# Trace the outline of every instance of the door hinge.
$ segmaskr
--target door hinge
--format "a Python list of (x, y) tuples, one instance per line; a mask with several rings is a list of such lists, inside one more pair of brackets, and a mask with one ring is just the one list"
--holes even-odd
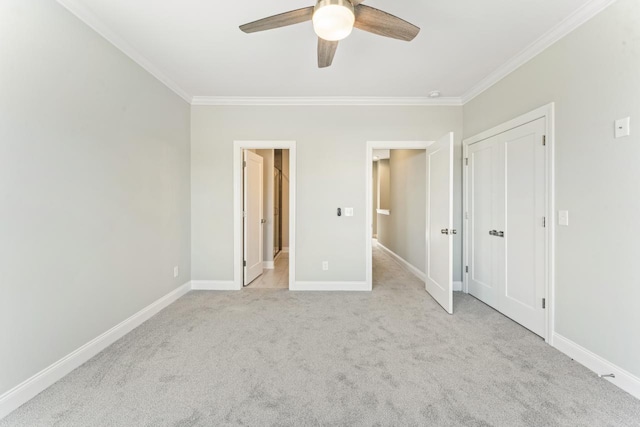
[(246, 165), (246, 161), (243, 161), (243, 167), (246, 167), (247, 163)]
[(543, 222), (542, 220), (543, 224), (543, 228), (547, 227), (546, 226), (546, 217), (543, 217)]
[(465, 212), (465, 219), (469, 219), (469, 213), (467, 212)]
[(542, 141), (542, 145), (545, 146), (546, 146), (546, 135), (543, 135)]
[(243, 262), (243, 267), (246, 267), (247, 264), (245, 259)]
[(545, 309), (546, 309), (546, 298), (543, 298), (542, 301), (542, 308)]
[(465, 165), (468, 166), (468, 160), (470, 159), (466, 158), (465, 159)]
[(469, 268), (467, 265), (465, 268), (465, 272), (468, 273), (469, 272)]

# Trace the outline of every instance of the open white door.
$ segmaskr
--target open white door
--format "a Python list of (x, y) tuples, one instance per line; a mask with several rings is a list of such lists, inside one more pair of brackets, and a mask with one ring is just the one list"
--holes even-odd
[(426, 290), (448, 313), (453, 314), (453, 279), (452, 275), (453, 263), (453, 236), (456, 232), (453, 227), (453, 133), (448, 133), (427, 149), (427, 226), (426, 277), (425, 284)]
[(244, 286), (246, 286), (262, 274), (263, 270), (263, 159), (262, 157), (248, 150), (244, 150), (244, 266)]

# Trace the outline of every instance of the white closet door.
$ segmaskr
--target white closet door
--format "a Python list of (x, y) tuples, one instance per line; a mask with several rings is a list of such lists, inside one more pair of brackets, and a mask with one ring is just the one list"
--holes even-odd
[(469, 201), (468, 208), (469, 230), (469, 266), (468, 279), (469, 293), (491, 306), (496, 307), (498, 299), (497, 270), (495, 264), (495, 247), (497, 243), (495, 237), (490, 233), (494, 228), (495, 204), (495, 175), (496, 151), (498, 150), (497, 137), (493, 137), (470, 146), (468, 154), (469, 178)]
[(543, 142), (546, 120), (542, 118), (469, 146), (468, 153), (468, 219), (469, 228), (468, 279), (469, 293), (539, 335), (545, 336), (545, 311), (542, 304), (545, 293), (545, 264), (546, 236), (544, 227), (545, 203), (545, 149)]
[(545, 315), (543, 307), (543, 299), (545, 295), (545, 231), (544, 227), (545, 203), (545, 148), (543, 144), (545, 129), (545, 119), (543, 118), (503, 133), (500, 139), (498, 159), (500, 163), (500, 185), (502, 197), (496, 199), (499, 204), (496, 217), (496, 227), (505, 236), (496, 238), (499, 243), (497, 258), (499, 262), (499, 310), (509, 317), (541, 336), (545, 336)]

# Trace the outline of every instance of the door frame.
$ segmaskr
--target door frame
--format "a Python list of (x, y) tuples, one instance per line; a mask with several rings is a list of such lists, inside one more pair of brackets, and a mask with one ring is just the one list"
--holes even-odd
[(289, 150), (289, 289), (293, 289), (295, 281), (296, 236), (295, 232), (296, 226), (296, 141), (245, 141), (233, 141), (233, 166), (234, 230), (234, 289), (239, 290), (243, 289), (243, 196), (243, 171), (242, 164), (243, 158), (242, 154), (245, 149), (284, 149)]
[[(373, 222), (373, 210), (372, 206), (373, 200), (373, 151), (379, 149), (388, 149), (392, 150), (399, 149), (412, 149), (427, 150), (428, 147), (435, 143), (435, 141), (367, 141), (366, 146), (366, 166), (365, 170), (366, 176), (366, 207), (365, 234), (366, 268), (366, 286), (368, 291), (372, 291), (372, 271), (373, 267), (372, 256)], [(425, 215), (425, 226), (428, 226), (428, 205)], [(427, 236), (425, 233), (425, 249), (427, 244)], [(428, 179), (425, 173), (425, 182)]]
[(463, 258), (463, 292), (469, 293), (468, 282), (468, 273), (466, 268), (469, 264), (468, 219), (469, 196), (468, 191), (468, 155), (469, 146), (476, 143), (539, 119), (545, 118), (546, 133), (545, 169), (545, 214), (546, 218), (545, 237), (545, 296), (546, 300), (545, 321), (545, 340), (548, 344), (553, 345), (553, 333), (555, 329), (555, 198), (555, 123), (554, 119), (555, 111), (555, 103), (550, 103), (471, 137), (463, 139)]

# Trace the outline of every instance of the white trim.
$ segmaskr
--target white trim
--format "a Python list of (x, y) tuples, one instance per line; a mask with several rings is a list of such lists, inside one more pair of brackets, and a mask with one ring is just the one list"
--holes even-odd
[(87, 361), (168, 306), (191, 290), (191, 284), (188, 282), (172, 291), (82, 346), (0, 396), (0, 420), (19, 407)]
[(105, 39), (145, 70), (188, 103), (191, 103), (193, 98), (173, 80), (160, 70), (122, 38), (110, 29), (88, 8), (81, 4), (76, 0), (57, 0), (57, 2)]
[(229, 97), (207, 96), (194, 96), (190, 103), (195, 106), (463, 106), (462, 99), (457, 97), (430, 98), (426, 97), (355, 97), (351, 96), (337, 97), (327, 97), (323, 96), (307, 97), (243, 97), (233, 96)]
[[(546, 270), (545, 277), (546, 281), (545, 290), (547, 303), (545, 333), (545, 341), (553, 346), (555, 326), (555, 204), (555, 108), (554, 103), (550, 103), (474, 136), (463, 140), (463, 161), (468, 158), (469, 145), (473, 144), (541, 118), (545, 118), (546, 128), (545, 132), (547, 149), (545, 155), (546, 186), (545, 190), (546, 206), (545, 210), (546, 220)], [(463, 163), (463, 268), (469, 265), (468, 240), (468, 165)], [(468, 273), (463, 270), (463, 291), (468, 294)]]
[(607, 7), (615, 2), (615, 0), (591, 0), (544, 34), (475, 85), (461, 96), (462, 104), (464, 105), (538, 55), (571, 32), (591, 19)]
[(231, 290), (237, 290), (235, 282), (231, 280), (226, 281), (216, 280), (191, 280), (191, 289), (194, 290), (220, 291)]
[(386, 209), (376, 209), (376, 213), (382, 215), (390, 215), (390, 210)]
[(289, 252), (289, 286), (290, 290), (295, 280), (295, 274), (296, 208), (296, 141), (233, 141), (233, 167), (234, 227), (234, 290), (241, 290), (243, 286), (243, 225), (242, 208), (243, 200), (242, 195), (243, 191), (242, 149), (289, 149), (289, 240), (290, 248), (283, 248), (282, 252)]
[(463, 282), (461, 281), (454, 281), (453, 284), (453, 291), (455, 292), (459, 292), (463, 291)]
[(365, 282), (352, 281), (344, 282), (339, 282), (337, 281), (333, 282), (329, 281), (325, 282), (319, 281), (301, 281), (290, 284), (290, 290), (293, 291), (364, 291), (370, 291), (369, 285)]
[(284, 247), (281, 249), (281, 253), (289, 253), (289, 247)]
[[(372, 254), (373, 222), (373, 181), (373, 150), (380, 149), (426, 149), (435, 142), (433, 141), (367, 141), (366, 146), (365, 163), (365, 186), (366, 207), (365, 212), (366, 217), (365, 224), (365, 238), (366, 280), (369, 290), (372, 290), (372, 273), (373, 269)], [(425, 240), (425, 248), (426, 246), (426, 238)]]
[(615, 378), (601, 377), (610, 382), (640, 400), (640, 378), (612, 363), (561, 335), (554, 332), (554, 347), (566, 355), (589, 369), (599, 375), (615, 374)]
[(416, 267), (391, 250), (385, 246), (378, 242), (377, 245), (381, 250), (389, 255), (398, 263), (409, 272), (419, 279), (420, 279), (423, 283), (426, 279), (425, 273), (421, 271)]
[(275, 260), (273, 261), (263, 261), (263, 269), (273, 269), (276, 267), (274, 266)]

